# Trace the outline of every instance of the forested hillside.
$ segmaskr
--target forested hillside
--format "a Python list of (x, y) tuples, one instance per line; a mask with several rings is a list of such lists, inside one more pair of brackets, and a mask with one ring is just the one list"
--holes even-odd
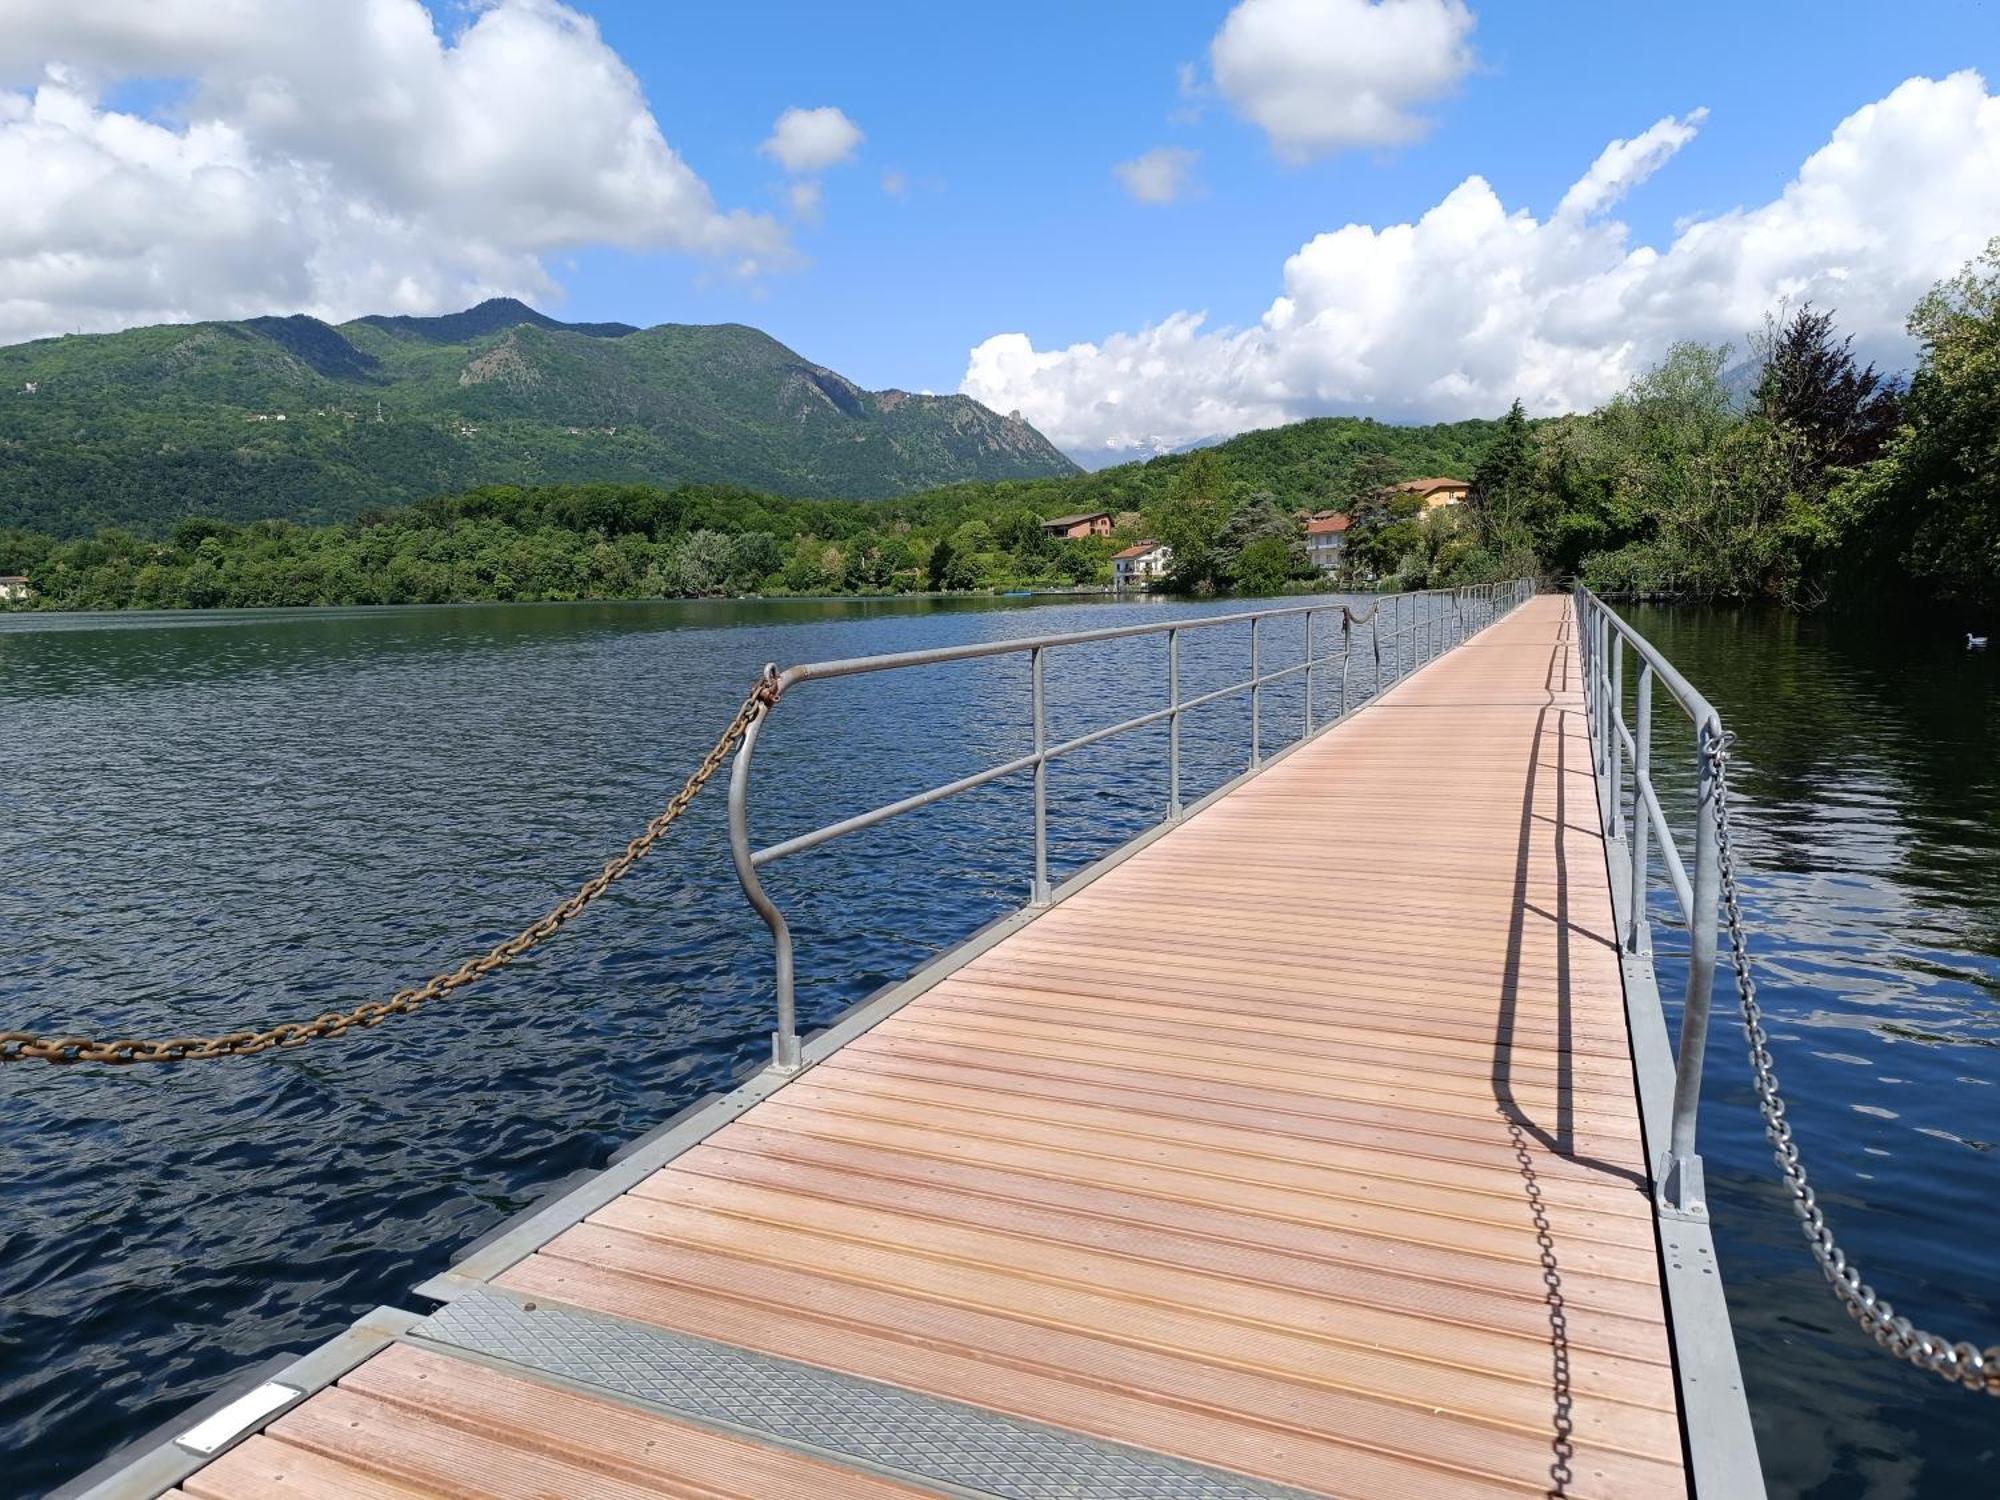
[(143, 328), (0, 347), (0, 523), (77, 536), (111, 524), (157, 535), (190, 516), (325, 522), (486, 483), (730, 483), (790, 495), (879, 498), (961, 480), (1072, 474), (1076, 467), (1027, 423), (991, 412), (968, 397), (868, 391), (744, 326), (562, 324), (514, 301), (496, 300), (445, 318), (367, 317), (336, 327), (303, 316)]
[[(883, 501), (796, 500), (742, 487), (595, 484), (479, 487), (401, 507), (372, 506), (351, 522), (309, 527), (274, 517), (246, 525), (213, 516), (189, 516), (156, 537), (116, 527), (75, 541), (24, 528), (0, 529), (0, 572), (27, 572), (44, 607), (105, 608), (699, 595), (749, 591), (879, 591), (1094, 584), (1109, 581), (1108, 555), (1123, 542), (1182, 524), (1190, 504), (1240, 522), (1212, 551), (1224, 569), (1203, 586), (1251, 586), (1228, 569), (1254, 525), (1297, 531), (1299, 510), (1360, 504), (1381, 483), (1433, 473), (1469, 475), (1502, 426), (1489, 420), (1410, 429), (1341, 417), (1251, 433), (1209, 449), (1067, 478), (959, 484)], [(1114, 538), (1060, 543), (1043, 535), (1040, 522), (1057, 514), (1106, 509), (1119, 521)], [(1282, 586), (1296, 558), (1286, 551), (1273, 586)]]

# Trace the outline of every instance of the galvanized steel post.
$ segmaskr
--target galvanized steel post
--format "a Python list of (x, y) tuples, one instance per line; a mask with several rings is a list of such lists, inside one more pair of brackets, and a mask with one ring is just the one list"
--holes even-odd
[(1304, 618), (1304, 659), (1306, 664), (1304, 692), (1304, 734), (1309, 737), (1314, 729), (1314, 697), (1315, 651), (1314, 613), (1309, 610)]
[(1608, 800), (1606, 834), (1616, 843), (1624, 840), (1622, 822), (1624, 754), (1622, 740), (1617, 731), (1623, 720), (1623, 675), (1624, 643), (1621, 635), (1611, 640), (1609, 698), (1611, 712), (1607, 720), (1607, 743), (1610, 760), (1610, 773), (1605, 790)]
[(1249, 649), (1251, 728), (1249, 765), (1253, 768), (1261, 764), (1260, 728), (1261, 712), (1261, 678), (1259, 644), (1258, 615), (1250, 616)]
[(1168, 630), (1169, 726), (1169, 776), (1168, 821), (1178, 821), (1182, 813), (1180, 790), (1180, 748), (1179, 629)]
[(1351, 667), (1351, 644), (1352, 628), (1349, 613), (1344, 605), (1342, 611), (1342, 633), (1343, 641), (1340, 698), (1340, 715), (1343, 719), (1348, 712), (1349, 702), (1349, 679)]
[(1642, 666), (1635, 688), (1634, 791), (1630, 841), (1631, 880), (1629, 905), (1630, 918), (1625, 936), (1625, 951), (1635, 955), (1650, 954), (1650, 931), (1646, 913), (1651, 824), (1644, 793), (1650, 779), (1651, 702), (1654, 673), (1650, 663)]
[(1044, 650), (1037, 645), (1030, 653), (1034, 752), (1037, 758), (1033, 774), (1034, 820), (1034, 867), (1031, 904), (1038, 907), (1048, 905), (1050, 897), (1047, 849), (1047, 775), (1044, 674)]
[(1695, 1150), (1697, 1116), (1716, 961), (1720, 873), (1715, 809), (1719, 781), (1711, 753), (1720, 737), (1720, 726), (1709, 718), (1696, 724), (1695, 741), (1698, 768), (1689, 960), (1680, 1034), (1676, 1054), (1676, 1078), (1667, 1157), (1657, 1177), (1660, 1211), (1679, 1218), (1707, 1219), (1701, 1158)]
[(770, 930), (773, 939), (777, 1014), (773, 1038), (773, 1068), (783, 1072), (797, 1072), (802, 1063), (796, 1024), (793, 946), (788, 924), (761, 884), (755, 868), (747, 828), (747, 784), (758, 736), (768, 714), (768, 707), (750, 721), (732, 766), (729, 788), (729, 838), (732, 861), (745, 895)]

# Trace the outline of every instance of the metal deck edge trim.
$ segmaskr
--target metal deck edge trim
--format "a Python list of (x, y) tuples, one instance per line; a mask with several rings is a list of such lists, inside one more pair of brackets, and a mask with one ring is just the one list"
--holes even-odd
[(935, 987), (941, 981), (1301, 749), (1381, 703), (1433, 665), (1477, 641), (1516, 613), (1516, 605), (1368, 698), (1262, 758), (1184, 808), (1180, 819), (1158, 822), (1051, 888), (1048, 905), (1023, 907), (992, 920), (904, 977), (861, 999), (802, 1043), (802, 1069), (790, 1073), (765, 1065), (729, 1091), (698, 1100), (614, 1155), (604, 1168), (574, 1188), (527, 1210), (514, 1222), (504, 1221), (454, 1256), (451, 1268), (416, 1285), (414, 1293), (447, 1303), (470, 1286), (483, 1284), (526, 1258), (845, 1046)]
[(976, 1405), (503, 1288), (483, 1288), (467, 1294), (401, 1335), (402, 1343), (741, 1439), (968, 1500), (1054, 1500), (1143, 1500), (1156, 1495), (1188, 1500), (1307, 1500), (1296, 1488)]
[[(1710, 1225), (1702, 1222), (1666, 1218), (1655, 1211), (1654, 1217), (1691, 1489), (1697, 1500), (1760, 1500), (1767, 1492)], [(1675, 1062), (1651, 954), (1626, 952), (1622, 937), (1630, 922), (1630, 851), (1622, 840), (1602, 837), (1625, 998), (1628, 1028), (1648, 1162), (1659, 1161), (1668, 1136), (1675, 1076)]]
[[(302, 1355), (278, 1355), (229, 1381), (209, 1397), (168, 1419), (45, 1496), (45, 1500), (150, 1500), (175, 1487), (312, 1396), (330, 1386), (391, 1343), (424, 1315), (383, 1305), (358, 1320), (346, 1330)], [(197, 1423), (269, 1381), (296, 1387), (298, 1394), (248, 1425), (209, 1453), (195, 1453), (179, 1446), (174, 1440)]]

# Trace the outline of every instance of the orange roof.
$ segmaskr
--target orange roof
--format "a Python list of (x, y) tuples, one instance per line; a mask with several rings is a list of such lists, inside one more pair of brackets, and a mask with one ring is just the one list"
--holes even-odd
[(1144, 540), (1129, 546), (1113, 554), (1112, 560), (1132, 560), (1143, 556), (1160, 547), (1160, 543), (1154, 540)]
[(1347, 530), (1351, 524), (1351, 517), (1343, 513), (1335, 513), (1324, 517), (1317, 516), (1307, 522), (1305, 530), (1308, 536), (1332, 535), (1341, 533)]

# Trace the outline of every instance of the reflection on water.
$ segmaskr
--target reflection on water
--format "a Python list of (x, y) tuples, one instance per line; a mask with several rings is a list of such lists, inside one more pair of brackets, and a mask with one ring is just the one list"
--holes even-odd
[[(2000, 779), (2000, 659), (1964, 651), (1962, 637), (1875, 617), (1849, 621), (1740, 612), (1637, 609), (1628, 614), (1711, 700), (1738, 736), (1731, 771), (1739, 844), (1750, 875), (1743, 894), (1774, 1053), (1802, 1150), (1836, 1234), (1880, 1292), (1920, 1325), (1949, 1336), (2000, 1342), (2000, 1248), (1992, 1213), (2000, 1194)], [(1843, 1314), (1807, 1254), (1762, 1135), (1726, 974), (1705, 1079), (1701, 1134), (1716, 1234), (1766, 1470), (1774, 1496), (1919, 1496), (1993, 1493), (2000, 1464), (1994, 1404), (1887, 1358)], [(1685, 969), (1662, 951), (1662, 990), (1678, 997)], [(1686, 745), (1661, 734), (1654, 765)], [(1684, 827), (1688, 803), (1684, 778), (1671, 808)]]
[[(0, 619), (0, 1017), (151, 1035), (289, 1016), (385, 992), (502, 936), (587, 874), (665, 799), (764, 665), (1158, 618), (1215, 606), (916, 602), (536, 606)], [(770, 1015), (767, 941), (729, 874), (717, 794), (556, 945), (416, 1022), (258, 1062), (156, 1070), (12, 1070), (0, 1076), (0, 1157), (9, 1167), (0, 1237), (0, 1435), (10, 1489), (33, 1495), (270, 1351), (311, 1345), (440, 1268), (451, 1249), (763, 1055)], [(2000, 1151), (2000, 657), (1814, 620), (1641, 610), (1639, 619), (1740, 732), (1736, 770), (1750, 915), (1799, 1134), (1838, 1229), (1887, 1295), (1925, 1325), (2000, 1339), (2000, 1250), (1990, 1229)], [(1824, 1496), (1987, 1494), (1997, 1465), (1990, 1406), (1891, 1362), (1858, 1337), (1817, 1279), (1775, 1184), (1734, 1031), (1717, 1025), (1702, 1127), (1719, 1240), (1773, 1493)], [(1029, 786), (1018, 778), (780, 864), (768, 879), (799, 930), (802, 1019), (814, 1024), (1025, 897), (1031, 859)], [(755, 833), (766, 843), (1017, 753), (1030, 742), (1025, 662), (999, 659), (802, 689), (787, 700), (759, 755)], [(1057, 877), (1152, 822), (1165, 802), (1163, 728), (1097, 746), (1051, 773)], [(1140, 639), (1049, 661), (1050, 735), (1062, 739), (1164, 702), (1163, 644)], [(1239, 700), (1193, 714), (1183, 740), (1190, 799), (1242, 767), (1246, 710)], [(1188, 695), (1242, 674), (1246, 632), (1234, 626), (1183, 643)], [(1267, 746), (1304, 721), (1301, 683), (1266, 693)], [(1296, 658), (1296, 626), (1265, 638), (1267, 664)]]

